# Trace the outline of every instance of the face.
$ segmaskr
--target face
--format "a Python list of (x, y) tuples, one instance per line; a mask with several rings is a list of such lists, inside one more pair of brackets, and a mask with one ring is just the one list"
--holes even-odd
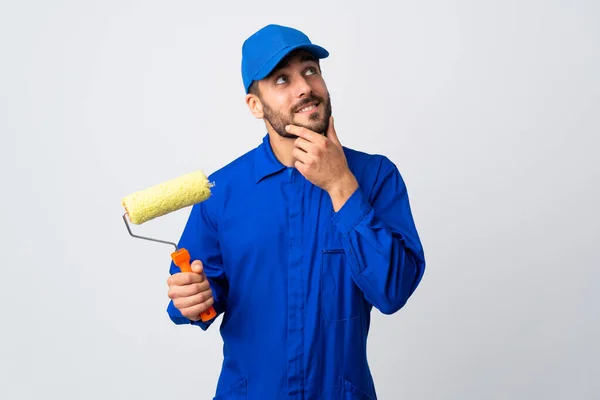
[(262, 106), (262, 116), (277, 134), (286, 138), (297, 138), (285, 131), (285, 125), (292, 124), (305, 127), (318, 133), (325, 134), (328, 128), (328, 123), (331, 112), (331, 101), (318, 64), (314, 58), (308, 52), (299, 52), (291, 55), (287, 58), (266, 78), (258, 82), (259, 92), (257, 96)]

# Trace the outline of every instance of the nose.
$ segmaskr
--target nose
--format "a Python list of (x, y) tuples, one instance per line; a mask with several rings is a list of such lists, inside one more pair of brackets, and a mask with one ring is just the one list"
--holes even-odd
[(311, 94), (312, 92), (312, 88), (307, 80), (304, 76), (300, 74), (295, 80), (294, 85), (294, 93), (297, 98), (300, 98), (305, 97)]

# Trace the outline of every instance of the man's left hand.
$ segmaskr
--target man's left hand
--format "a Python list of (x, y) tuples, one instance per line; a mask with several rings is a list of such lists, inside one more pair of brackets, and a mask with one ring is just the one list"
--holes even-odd
[(295, 167), (307, 180), (326, 191), (330, 196), (335, 210), (337, 212), (358, 187), (358, 182), (350, 170), (341, 144), (334, 127), (333, 117), (330, 117), (329, 125), (326, 136), (315, 132), (303, 127), (292, 125), (285, 127), (288, 132), (298, 136), (292, 154), (296, 158)]

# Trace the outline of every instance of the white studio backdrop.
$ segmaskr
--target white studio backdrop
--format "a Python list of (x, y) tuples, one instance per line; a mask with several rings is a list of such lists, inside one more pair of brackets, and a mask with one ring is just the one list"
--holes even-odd
[[(332, 96), (337, 131), (343, 145), (388, 156), (398, 166), (406, 182), (416, 223), (425, 249), (427, 268), (422, 284), (404, 309), (390, 317), (374, 311), (368, 353), (380, 399), (600, 399), (600, 275), (599, 160), (600, 52), (599, 3), (591, 1), (324, 2), (320, 3), (225, 2), (220, 6), (198, 1), (122, 1), (4, 1), (0, 7), (0, 151), (2, 187), (2, 270), (0, 350), (0, 399), (119, 399), (212, 398), (223, 357), (217, 322), (207, 333), (195, 327), (173, 325), (166, 314), (169, 247), (130, 238), (121, 219), (122, 196), (197, 169), (210, 173), (257, 145), (265, 133), (263, 123), (253, 118), (244, 104), (240, 68), (241, 44), (248, 35), (269, 22), (298, 27), (332, 53), (321, 65)], [(190, 211), (186, 208), (135, 228), (139, 234), (177, 240)]]

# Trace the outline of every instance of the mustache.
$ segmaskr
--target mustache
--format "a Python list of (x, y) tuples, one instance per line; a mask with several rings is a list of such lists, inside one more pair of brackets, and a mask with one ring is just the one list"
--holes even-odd
[(308, 104), (312, 102), (317, 102), (322, 103), (323, 99), (319, 97), (314, 96), (310, 96), (310, 97), (305, 98), (298, 102), (293, 108), (293, 112), (297, 112), (303, 108)]

